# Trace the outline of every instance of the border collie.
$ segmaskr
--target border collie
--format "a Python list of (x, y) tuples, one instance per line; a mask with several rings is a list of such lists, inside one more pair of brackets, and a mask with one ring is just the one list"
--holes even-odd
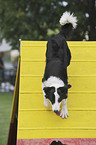
[[(67, 80), (68, 82), (67, 73), (67, 67), (70, 63), (71, 55), (70, 50), (69, 50), (65, 40), (61, 32), (60, 33), (53, 37), (49, 39), (48, 43), (47, 43), (46, 60), (46, 64), (44, 76), (42, 80), (42, 87), (44, 99), (44, 105), (49, 108), (50, 108), (50, 102), (52, 106), (52, 110), (58, 115), (59, 115), (59, 113), (62, 118), (67, 118), (67, 116), (69, 116), (67, 109), (67, 98), (68, 90), (71, 86), (72, 85), (68, 85)], [(60, 107), (62, 101), (62, 107), (61, 114), (60, 111)], [(59, 41), (62, 41), (63, 39), (63, 44)], [(60, 46), (61, 44), (62, 46), (62, 47)], [(65, 46), (64, 44), (65, 42)]]
[[(69, 66), (71, 58), (71, 53), (68, 47), (64, 36), (68, 36), (72, 30), (76, 25), (76, 17), (73, 17), (73, 13), (71, 16), (70, 13), (65, 12), (62, 17), (60, 22), (62, 26), (60, 32), (56, 35), (50, 38), (49, 39), (47, 44), (46, 59), (46, 64), (44, 76), (42, 80), (42, 86), (44, 101), (44, 105), (49, 108), (50, 108), (52, 104), (52, 109), (58, 116), (59, 114), (60, 113), (61, 118), (66, 118), (69, 116), (67, 108), (67, 102), (68, 90), (71, 86), (72, 85), (68, 84), (67, 70), (67, 66)], [(60, 111), (60, 107), (61, 103), (62, 105), (61, 114)], [(65, 23), (63, 22), (64, 20), (65, 22)]]

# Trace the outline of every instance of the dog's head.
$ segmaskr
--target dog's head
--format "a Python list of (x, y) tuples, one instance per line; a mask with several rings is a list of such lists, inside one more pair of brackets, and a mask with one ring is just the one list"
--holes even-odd
[(59, 141), (57, 142), (58, 141), (54, 141), (49, 145), (67, 145), (65, 144), (61, 144), (63, 143)]
[(67, 86), (57, 88), (53, 87), (44, 87), (43, 89), (45, 93), (45, 98), (49, 100), (50, 101), (52, 106), (52, 110), (56, 113), (60, 111), (60, 107), (62, 100), (67, 98), (67, 93), (69, 88), (71, 88), (71, 85), (65, 85)]

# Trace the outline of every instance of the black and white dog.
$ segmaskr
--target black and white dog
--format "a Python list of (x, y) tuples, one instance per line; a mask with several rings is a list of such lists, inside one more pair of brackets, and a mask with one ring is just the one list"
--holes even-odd
[(66, 42), (65, 38), (63, 37), (66, 35), (68, 36), (70, 33), (73, 27), (71, 22), (63, 25), (61, 27), (60, 33), (54, 36), (49, 39), (47, 44), (46, 59), (46, 64), (44, 76), (42, 80), (42, 87), (44, 99), (44, 105), (49, 108), (50, 108), (50, 102), (52, 106), (52, 110), (57, 114), (59, 114), (60, 110), (60, 107), (62, 101), (62, 109), (60, 115), (63, 118), (67, 118), (67, 116), (69, 116), (67, 108), (67, 99), (68, 89), (72, 86), (68, 84), (67, 69), (67, 67), (70, 63), (71, 58), (71, 54)]

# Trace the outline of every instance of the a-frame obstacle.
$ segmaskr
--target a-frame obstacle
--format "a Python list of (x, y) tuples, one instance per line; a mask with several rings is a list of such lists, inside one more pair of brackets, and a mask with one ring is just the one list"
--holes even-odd
[(72, 87), (69, 91), (68, 100), (68, 106), (69, 116), (67, 119), (63, 119), (55, 115), (55, 113), (51, 111), (46, 110), (43, 104), (43, 98), (41, 86), (41, 82), (44, 70), (45, 63), (46, 41), (21, 41), (21, 49), (20, 72), (20, 80), (19, 97), (18, 118), (17, 141), (17, 145), (34, 145), (38, 143), (49, 145), (53, 140), (59, 140), (68, 145), (89, 145), (90, 142), (96, 145), (96, 88), (96, 42), (92, 41), (87, 42), (79, 41), (69, 41), (68, 44), (70, 49), (72, 53), (72, 57), (71, 64), (68, 68), (69, 81)]

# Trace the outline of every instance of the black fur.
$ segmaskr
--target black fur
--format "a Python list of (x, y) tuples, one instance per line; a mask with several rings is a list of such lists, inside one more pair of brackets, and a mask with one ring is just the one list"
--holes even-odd
[[(68, 33), (72, 30), (72, 26), (71, 24), (67, 24), (63, 26), (62, 26), (60, 31), (61, 32), (56, 35), (52, 37), (48, 40), (47, 46), (46, 57), (46, 64), (44, 76), (42, 80), (43, 83), (45, 81), (52, 76), (59, 78), (64, 82), (65, 86), (63, 88), (59, 88), (57, 89), (57, 93), (58, 93), (60, 97), (58, 101), (59, 102), (63, 101), (62, 100), (67, 98), (67, 92), (68, 88), (72, 87), (69, 85), (67, 85), (68, 81), (67, 72), (67, 66), (70, 65), (71, 55), (71, 53), (67, 45), (66, 41), (64, 37), (64, 33), (65, 31), (65, 35), (70, 34)], [(55, 94), (54, 96), (55, 88), (53, 87), (45, 87), (44, 90), (46, 95), (45, 97), (49, 99), (53, 105), (55, 102)]]
[(57, 89), (57, 93), (59, 94), (60, 98), (59, 97), (58, 102), (61, 102), (62, 100), (67, 98), (67, 89), (65, 87), (61, 87)]
[(62, 100), (67, 98), (68, 89), (71, 88), (71, 85), (65, 85), (67, 86), (57, 88), (57, 93), (59, 94), (60, 98), (59, 97), (58, 102), (61, 102)]
[(67, 144), (62, 144), (59, 140), (58, 142), (54, 141), (49, 145), (65, 145)]
[[(55, 97), (54, 93), (55, 91), (55, 87), (44, 87), (43, 89), (46, 95), (45, 94), (46, 99), (49, 99), (53, 105), (55, 102)], [(59, 97), (58, 102), (61, 102), (62, 100), (67, 98), (67, 94), (68, 90), (71, 86), (72, 85), (65, 85), (67, 86), (57, 88), (57, 93), (59, 94), (60, 98)]]
[(49, 99), (53, 105), (55, 102), (55, 94), (54, 96), (55, 88), (53, 87), (46, 87), (42, 89), (44, 90), (46, 95), (45, 94), (46, 99)]
[(46, 59), (46, 64), (44, 76), (42, 80), (43, 81), (47, 80), (50, 76), (54, 76), (60, 78), (66, 85), (67, 83), (67, 67), (70, 63), (71, 57), (71, 53), (67, 45), (66, 41), (64, 37), (63, 31), (61, 29), (60, 33), (59, 33), (53, 37), (50, 38), (47, 44)]

